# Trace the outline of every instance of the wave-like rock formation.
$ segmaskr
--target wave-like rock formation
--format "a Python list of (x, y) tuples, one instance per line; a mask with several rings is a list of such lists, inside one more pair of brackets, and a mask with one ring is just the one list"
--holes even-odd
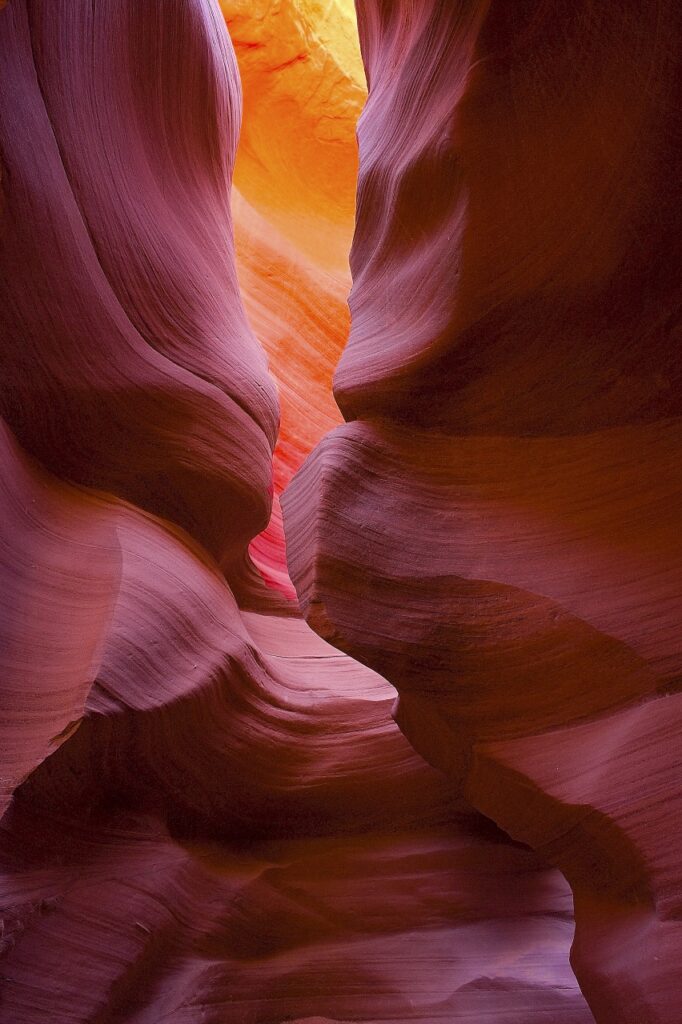
[(306, 0), (255, 3), (251, 0), (222, 0), (221, 4), (235, 48), (244, 92), (244, 122), (236, 161), (232, 199), (238, 272), (245, 306), (278, 384), (281, 425), (274, 461), (274, 499), (270, 524), (251, 544), (251, 556), (268, 582), (293, 600), (296, 595), (287, 574), (279, 497), (313, 446), (342, 419), (332, 396), (332, 375), (348, 335), (349, 250), (352, 236), (357, 170), (356, 122), (367, 94), (351, 1), (337, 0), (324, 5)]
[(358, 0), (359, 29), (370, 94), (359, 125), (360, 166), (356, 231), (352, 251), (352, 332), (336, 374), (335, 394), (348, 423), (325, 437), (285, 495), (289, 563), (307, 620), (322, 636), (384, 675), (400, 691), (395, 718), (410, 741), (471, 803), (562, 871), (573, 889), (577, 924), (571, 962), (598, 1024), (677, 1024), (682, 997), (679, 980), (682, 803), (679, 780), (682, 648), (682, 472), (682, 361), (680, 357), (680, 6), (672, 2), (562, 3), (392, 3)]
[[(361, 1), (358, 6), (362, 62), (349, 0), (8, 0), (0, 17), (0, 1024), (245, 1024), (440, 1021), (467, 1024), (674, 1024), (679, 846), (674, 783), (679, 572), (675, 355), (672, 344), (674, 272), (673, 7), (610, 6)], [(329, 387), (349, 329), (345, 302), (357, 163), (354, 127), (364, 96), (350, 341), (338, 368), (336, 408)], [(316, 445), (286, 496), (290, 563), (308, 624), (301, 617), (285, 560), (279, 496)]]

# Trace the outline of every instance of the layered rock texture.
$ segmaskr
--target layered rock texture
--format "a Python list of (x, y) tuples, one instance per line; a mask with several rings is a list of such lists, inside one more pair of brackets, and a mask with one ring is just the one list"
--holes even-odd
[[(358, 23), (348, 0), (11, 0), (0, 8), (0, 975), (0, 1024), (248, 1024), (439, 1021), (472, 1024), (679, 1024), (680, 810), (677, 682), (680, 674), (680, 365), (676, 346), (679, 14), (674, 3), (605, 5), (358, 0)], [(346, 300), (357, 180), (350, 337)], [(285, 492), (288, 570), (279, 498)]]
[(270, 524), (251, 544), (251, 556), (266, 579), (290, 599), (296, 595), (287, 574), (279, 497), (312, 447), (342, 419), (332, 396), (332, 375), (348, 335), (349, 251), (352, 239), (357, 169), (356, 123), (367, 94), (352, 0), (335, 0), (323, 4), (315, 0), (222, 0), (222, 7), (238, 59), (244, 97), (244, 120), (235, 168), (232, 198), (238, 270), (245, 307), (277, 380), (281, 411), (281, 427), (274, 462), (274, 501)]
[(682, 363), (680, 356), (680, 9), (678, 4), (437, 3), (394, 4), (363, 0), (357, 10), (370, 95), (359, 125), (360, 167), (356, 232), (352, 252), (352, 333), (336, 373), (335, 394), (347, 421), (320, 444), (285, 497), (290, 566), (307, 619), (320, 634), (382, 674), (399, 690), (396, 719), (409, 740), (475, 806), (563, 871), (574, 892), (576, 920), (572, 964), (597, 1022), (672, 1024), (681, 1018), (682, 996), (676, 954), (682, 940), (680, 756), (682, 637), (681, 451)]

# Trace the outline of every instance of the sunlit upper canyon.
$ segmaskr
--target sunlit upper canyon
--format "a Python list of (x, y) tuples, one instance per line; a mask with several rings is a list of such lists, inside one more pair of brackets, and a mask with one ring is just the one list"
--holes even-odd
[(353, 3), (348, 0), (273, 3), (223, 0), (221, 5), (236, 53), (245, 104), (232, 191), (236, 257), (242, 296), (255, 335), (268, 353), (270, 368), (278, 383), (281, 423), (274, 463), (275, 495), (270, 526), (251, 546), (251, 556), (265, 578), (290, 598), (295, 594), (287, 576), (279, 497), (306, 456), (327, 431), (342, 421), (332, 394), (332, 374), (348, 336), (349, 252), (353, 235), (357, 168), (356, 124), (367, 94)]
[(301, 0), (0, 0), (0, 1024), (680, 1024), (682, 616), (682, 367), (679, 320), (682, 7), (675, 1)]

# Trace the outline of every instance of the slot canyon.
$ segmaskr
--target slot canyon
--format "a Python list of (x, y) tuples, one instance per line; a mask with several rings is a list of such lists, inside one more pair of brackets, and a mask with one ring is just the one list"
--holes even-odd
[(682, 1024), (682, 282), (682, 5), (668, 0), (0, 0), (0, 1024)]

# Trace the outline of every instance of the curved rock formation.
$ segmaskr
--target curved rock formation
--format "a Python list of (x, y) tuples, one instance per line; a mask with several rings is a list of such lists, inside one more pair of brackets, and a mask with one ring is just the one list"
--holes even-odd
[(231, 1022), (317, 1019), (478, 1021), (482, 1012), (505, 1024), (547, 1019), (589, 1024), (590, 1017), (568, 968), (567, 951), (573, 930), (570, 895), (561, 878), (525, 849), (513, 846), (452, 799), (446, 779), (419, 759), (389, 717), (394, 692), (380, 677), (328, 647), (295, 618), (240, 612), (224, 579), (193, 541), (178, 531), (116, 499), (61, 484), (25, 459), (8, 437), (2, 453), (3, 489), (18, 547), (5, 565), (3, 705), (11, 715), (3, 726), (4, 773), (16, 791), (0, 826), (1, 1022), (154, 1021), (161, 1020)]
[(392, 3), (358, 0), (359, 28), (370, 93), (359, 127), (360, 159), (357, 224), (352, 253), (352, 334), (337, 371), (335, 394), (347, 421), (321, 442), (285, 496), (289, 564), (307, 620), (323, 637), (386, 676), (400, 692), (396, 719), (417, 750), (445, 772), (470, 802), (565, 873), (577, 901), (573, 965), (596, 1021), (605, 1024), (674, 1024), (679, 1018), (680, 787), (678, 783), (682, 590), (680, 530), (682, 363), (679, 356), (680, 152), (679, 6), (667, 1), (647, 8), (631, 0), (616, 4)]
[[(242, 313), (234, 267), (229, 216), (229, 180), (237, 134), (238, 78), (217, 13), (206, 4), (153, 5), (153, 10), (113, 3), (98, 4), (11, 3), (2, 18), (3, 161), (6, 181), (3, 221), (2, 306), (5, 311), (2, 413), (24, 446), (51, 470), (78, 483), (114, 492), (189, 529), (220, 561), (230, 561), (267, 520), (277, 414), (273, 389), (263, 356)], [(231, 507), (229, 531), (221, 507)]]
[(332, 374), (348, 336), (349, 318), (346, 300), (350, 286), (348, 255), (352, 238), (357, 168), (355, 125), (367, 93), (351, 2), (339, 0), (323, 5), (302, 0), (274, 3), (270, 0), (220, 0), (233, 41), (243, 83), (244, 121), (235, 167), (234, 215), (237, 263), (244, 304), (277, 380), (281, 411), (281, 427), (274, 460), (274, 509), (268, 528), (251, 544), (250, 554), (269, 584), (295, 600), (295, 593), (287, 575), (279, 496), (312, 448), (341, 418), (331, 393)]
[[(239, 122), (239, 84), (234, 56), (218, 7), (210, 0), (97, 0), (11, 0), (0, 13), (0, 89), (2, 317), (0, 491), (1, 626), (0, 1017), (1, 1024), (156, 1024), (355, 1020), (589, 1024), (591, 1017), (567, 961), (573, 929), (571, 893), (559, 872), (500, 832), (456, 796), (450, 781), (416, 754), (389, 714), (396, 693), (384, 679), (316, 637), (275, 589), (288, 590), (277, 523), (262, 537), (272, 498), (272, 456), (278, 413), (275, 389), (239, 298), (230, 212), (230, 182)], [(269, 354), (288, 353), (278, 369), (285, 428), (276, 456), (275, 483), (280, 489), (319, 436), (339, 419), (324, 385), (344, 339), (342, 239), (349, 228), (355, 155), (350, 134), (364, 90), (348, 50), (348, 5), (262, 4), (262, 46), (248, 46), (253, 5), (224, 5), (247, 75), (249, 125), (237, 210), (238, 248), (246, 308)], [(284, 157), (268, 175), (281, 183), (289, 166), (298, 168), (284, 192), (255, 171), (269, 130)], [(283, 98), (301, 97), (285, 133), (278, 122)], [(345, 114), (321, 124), (331, 88)], [(312, 57), (286, 65), (305, 39)], [(310, 152), (320, 155), (319, 173), (309, 180)]]
[[(353, 252), (352, 333), (336, 375), (337, 409), (329, 385), (347, 335), (346, 293), (356, 171), (355, 122), (366, 93), (349, 0), (48, 0), (0, 1), (0, 706), (0, 1024), (202, 1024), (444, 1021), (465, 1024), (677, 1024), (679, 801), (674, 781), (680, 656), (679, 371), (675, 342), (678, 153), (675, 48), (680, 19), (671, 0), (648, 9), (632, 0), (612, 5), (360, 0), (359, 23), (369, 96), (359, 129), (361, 165)], [(311, 630), (300, 617), (285, 562), (279, 495), (317, 444), (286, 496), (290, 564)]]

